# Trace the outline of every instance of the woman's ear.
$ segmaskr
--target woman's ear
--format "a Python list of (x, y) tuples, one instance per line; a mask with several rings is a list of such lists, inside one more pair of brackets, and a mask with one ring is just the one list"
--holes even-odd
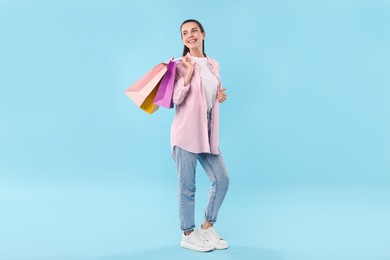
[(205, 40), (206, 37), (206, 32), (203, 32), (203, 36)]

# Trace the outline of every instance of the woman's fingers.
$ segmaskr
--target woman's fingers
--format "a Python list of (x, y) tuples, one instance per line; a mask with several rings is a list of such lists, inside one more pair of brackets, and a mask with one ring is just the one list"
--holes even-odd
[(183, 58), (182, 62), (187, 69), (188, 66), (188, 62), (184, 59)]
[(184, 57), (186, 58), (182, 60), (183, 63), (185, 68), (187, 69), (191, 67), (192, 67), (192, 65), (188, 57)]
[(225, 101), (226, 101), (227, 97), (227, 94), (223, 91), (227, 89), (222, 89), (219, 93), (218, 91), (217, 98), (220, 103), (221, 103)]

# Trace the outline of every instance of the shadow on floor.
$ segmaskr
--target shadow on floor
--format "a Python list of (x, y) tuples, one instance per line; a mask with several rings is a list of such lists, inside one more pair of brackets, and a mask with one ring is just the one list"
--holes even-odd
[(281, 254), (277, 252), (261, 248), (256, 248), (237, 246), (232, 245), (229, 249), (225, 250), (214, 250), (214, 251), (205, 253), (197, 252), (191, 250), (183, 249), (178, 246), (170, 246), (162, 248), (146, 250), (134, 252), (129, 252), (128, 254), (114, 255), (107, 256), (96, 258), (95, 260), (129, 260), (148, 259), (169, 260), (184, 259), (189, 260), (193, 259), (202, 260), (239, 259), (242, 260), (259, 260), (257, 259), (266, 260), (282, 260)]

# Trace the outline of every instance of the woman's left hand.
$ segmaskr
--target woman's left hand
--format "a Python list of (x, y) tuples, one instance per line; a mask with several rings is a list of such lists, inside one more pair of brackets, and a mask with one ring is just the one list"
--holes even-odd
[(227, 94), (225, 92), (226, 88), (222, 88), (217, 94), (217, 98), (220, 103), (224, 103), (222, 102), (226, 101), (227, 98)]

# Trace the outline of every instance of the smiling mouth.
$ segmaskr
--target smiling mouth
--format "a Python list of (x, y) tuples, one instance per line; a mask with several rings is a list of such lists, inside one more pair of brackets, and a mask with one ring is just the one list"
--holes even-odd
[(198, 40), (196, 39), (191, 39), (193, 40), (189, 40), (188, 43), (194, 43)]

